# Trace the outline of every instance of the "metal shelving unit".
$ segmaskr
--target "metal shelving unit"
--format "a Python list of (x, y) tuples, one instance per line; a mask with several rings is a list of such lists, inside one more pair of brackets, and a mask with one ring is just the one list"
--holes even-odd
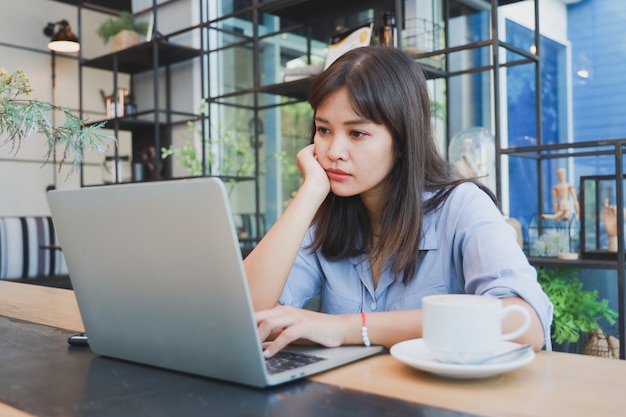
[[(253, 113), (255, 136), (252, 141), (257, 148), (260, 142), (259, 135), (272, 132), (264, 132), (260, 114), (266, 110), (305, 101), (314, 77), (293, 81), (273, 83), (264, 77), (262, 62), (265, 56), (264, 48), (271, 44), (273, 37), (284, 34), (298, 33), (307, 38), (302, 54), (311, 59), (313, 42), (327, 42), (336, 32), (336, 27), (348, 25), (354, 27), (365, 22), (358, 20), (357, 16), (368, 16), (370, 21), (374, 23), (374, 33), (377, 33), (384, 11), (394, 11), (398, 25), (398, 33), (402, 33), (405, 12), (403, 0), (347, 0), (339, 3), (331, 0), (261, 0), (230, 9), (222, 16), (213, 16), (204, 23), (206, 32), (232, 38), (230, 42), (207, 44), (206, 49), (207, 56), (225, 54), (230, 51), (245, 48), (251, 56), (251, 81), (250, 85), (239, 85), (226, 91), (206, 91), (209, 112), (207, 129), (211, 129), (213, 114), (221, 112), (215, 108), (239, 108)], [(444, 44), (434, 50), (424, 51), (412, 55), (422, 67), (427, 79), (443, 81), (447, 92), (450, 78), (488, 72), (492, 78), (493, 122), (497, 144), (500, 136), (500, 72), (503, 68), (528, 64), (534, 64), (539, 75), (539, 59), (537, 55), (522, 50), (498, 38), (498, 6), (513, 3), (517, 1), (502, 1), (440, 0), (443, 13), (442, 33), (431, 33), (430, 37), (441, 36), (443, 40), (450, 39), (450, 21), (457, 17), (486, 11), (489, 15), (491, 36), (481, 41), (470, 41), (462, 45), (449, 46)], [(450, 56), (466, 53), (476, 53), (489, 48), (491, 63), (459, 69), (450, 65)], [(269, 17), (279, 18), (274, 30), (260, 29), (260, 22), (266, 22)], [(238, 29), (231, 23), (237, 19), (250, 23), (250, 33)], [(518, 58), (501, 63), (502, 51), (512, 51)], [(256, 212), (260, 212), (259, 198), (261, 191), (257, 181), (256, 192)], [(236, 100), (242, 97), (251, 97), (250, 102), (243, 104)], [(259, 161), (257, 152), (255, 178), (259, 177)], [(278, 97), (277, 101), (264, 101), (267, 96)], [(452, 111), (449, 102), (446, 102), (446, 115)], [(399, 36), (398, 47), (403, 48), (403, 38)], [(535, 39), (539, 38), (538, 25), (535, 25)], [(538, 4), (535, 3), (535, 18), (538, 18)], [(498, 181), (496, 193), (500, 194), (501, 185)], [(440, 67), (434, 67), (431, 62), (437, 62)], [(535, 84), (539, 86), (538, 76)], [(540, 104), (538, 99), (538, 113)]]
[[(177, 1), (159, 2), (152, 0), (152, 6), (147, 12), (151, 12), (155, 23), (152, 40), (124, 49), (91, 59), (84, 59), (81, 52), (79, 56), (79, 80), (80, 100), (79, 104), (82, 114), (83, 100), (84, 68), (92, 68), (111, 72), (113, 80), (113, 91), (118, 91), (118, 79), (121, 74), (130, 74), (131, 91), (133, 84), (133, 77), (139, 74), (153, 73), (153, 104), (151, 108), (128, 114), (118, 116), (115, 111), (110, 119), (93, 121), (92, 123), (104, 123), (104, 127), (112, 130), (117, 138), (122, 130), (132, 134), (132, 153), (131, 160), (138, 160), (142, 150), (150, 146), (155, 147), (155, 155), (153, 159), (155, 179), (172, 179), (172, 168), (170, 160), (162, 161), (160, 157), (160, 148), (169, 146), (172, 142), (172, 127), (193, 120), (198, 120), (201, 116), (195, 113), (177, 111), (172, 105), (171, 66), (201, 58), (202, 50), (173, 42), (171, 38), (185, 32), (197, 31), (197, 27), (192, 26), (173, 34), (161, 34), (157, 26), (159, 10)], [(77, 4), (79, 17), (79, 33), (82, 29), (80, 26), (82, 9), (86, 8), (113, 13), (123, 11), (130, 11), (130, 5), (123, 2), (107, 3), (107, 8), (102, 8), (98, 2), (77, 0), (72, 2)], [(116, 172), (122, 160), (116, 146), (113, 158)], [(165, 106), (161, 106), (161, 82), (163, 86)], [(132, 181), (143, 181), (147, 178), (133, 178)], [(115, 182), (119, 184), (123, 180), (116, 176)], [(204, 3), (200, 1), (200, 8), (204, 8)], [(125, 7), (116, 10), (112, 7)], [(81, 186), (85, 185), (81, 177)]]
[[(624, 224), (624, 181), (618, 181), (618, 173), (624, 173), (624, 151), (626, 147), (626, 139), (617, 139), (613, 140), (605, 140), (551, 144), (539, 144), (535, 146), (521, 147), (515, 147), (499, 150), (499, 157), (514, 157), (534, 160), (537, 164), (538, 174), (543, 170), (542, 163), (548, 160), (605, 157), (611, 159), (613, 174), (615, 181), (615, 195), (617, 224)], [(618, 322), (620, 346), (620, 358), (625, 360), (626, 310), (626, 288), (625, 284), (626, 266), (626, 250), (624, 246), (625, 231), (623, 227), (617, 227), (617, 234), (618, 249), (613, 259), (591, 259), (563, 260), (552, 257), (543, 257), (533, 256), (528, 258), (531, 264), (538, 267), (591, 269), (616, 271), (617, 278)], [(537, 185), (538, 193), (538, 204), (537, 211), (541, 212), (543, 204), (541, 197), (544, 184), (540, 181)], [(538, 179), (543, 179), (544, 175), (537, 175)], [(581, 234), (586, 232), (581, 226)]]

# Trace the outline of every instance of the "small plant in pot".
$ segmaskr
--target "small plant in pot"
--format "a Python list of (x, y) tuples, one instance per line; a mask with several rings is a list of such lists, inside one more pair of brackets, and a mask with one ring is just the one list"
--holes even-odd
[(146, 36), (149, 26), (149, 22), (140, 21), (136, 21), (134, 16), (129, 12), (123, 11), (116, 17), (111, 17), (104, 21), (98, 29), (97, 33), (103, 40), (106, 45), (113, 38), (112, 49), (113, 52), (132, 46), (141, 42), (141, 36)]
[(571, 343), (577, 343), (581, 335), (593, 332), (600, 328), (600, 320), (606, 320), (609, 324), (613, 325), (618, 317), (617, 312), (611, 309), (607, 299), (599, 299), (597, 290), (588, 291), (583, 289), (583, 284), (578, 277), (579, 270), (575, 268), (538, 268), (538, 281), (554, 305), (554, 314), (552, 326), (552, 340), (558, 345), (562, 345), (566, 351)]

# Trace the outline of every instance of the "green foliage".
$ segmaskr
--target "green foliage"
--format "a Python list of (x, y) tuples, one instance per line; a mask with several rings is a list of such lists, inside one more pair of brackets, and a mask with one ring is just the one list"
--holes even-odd
[[(219, 175), (229, 186), (229, 192), (232, 192), (242, 179), (255, 174), (255, 154), (249, 125), (242, 127), (240, 121), (247, 119), (238, 113), (231, 116), (232, 122), (227, 126), (219, 126), (208, 141), (206, 148), (207, 168), (206, 175)], [(187, 122), (188, 130), (180, 135), (185, 141), (182, 148), (170, 147), (161, 149), (161, 158), (174, 157), (182, 167), (188, 171), (191, 176), (202, 176), (202, 168), (201, 155), (194, 146), (194, 142), (199, 143), (203, 133), (201, 128), (196, 128), (195, 122)], [(283, 140), (286, 136), (298, 134), (302, 135), (302, 123), (309, 127), (311, 115), (311, 110), (308, 103), (296, 103), (295, 105), (285, 106), (281, 108), (283, 112)], [(294, 183), (293, 187), (298, 188), (301, 180), (301, 174), (295, 163), (295, 152), (293, 157), (285, 151), (278, 151), (266, 156), (265, 163), (273, 159), (281, 164), (283, 184), (288, 183)], [(201, 102), (199, 113), (206, 113), (206, 102)], [(197, 139), (190, 138), (190, 134)]]
[[(43, 134), (47, 139), (48, 150), (45, 156), (47, 162), (52, 157), (55, 161), (59, 161), (59, 171), (68, 157), (73, 156), (72, 166), (68, 175), (74, 172), (83, 163), (85, 151), (95, 151), (99, 153), (105, 153), (108, 148), (108, 142), (115, 142), (115, 138), (97, 131), (103, 124), (88, 126), (68, 109), (60, 107), (44, 102), (24, 98), (32, 92), (28, 76), (20, 69), (10, 75), (4, 68), (0, 68), (0, 145), (11, 144), (11, 154), (16, 155), (19, 151), (21, 146), (32, 134), (39, 133)], [(54, 127), (49, 113), (55, 110), (62, 111), (65, 117), (64, 123), (58, 127)], [(59, 156), (58, 147), (62, 149)]]
[[(163, 160), (172, 155), (177, 158), (182, 167), (189, 171), (191, 176), (198, 176), (202, 175), (202, 163), (201, 158), (194, 146), (192, 140), (188, 139), (183, 146), (183, 148), (175, 148), (173, 145), (168, 148), (161, 148), (162, 153), (161, 156)], [(193, 123), (189, 123), (193, 126)]]
[(618, 316), (617, 312), (609, 308), (607, 299), (598, 300), (598, 294), (597, 290), (589, 291), (583, 290), (583, 283), (577, 278), (578, 270), (571, 268), (539, 268), (538, 273), (538, 281), (554, 305), (554, 316), (552, 330), (552, 338), (558, 343), (569, 342), (574, 343), (578, 341), (581, 332), (588, 333), (600, 327), (598, 320), (604, 319), (610, 324), (614, 324)]
[(105, 44), (114, 36), (122, 30), (131, 30), (145, 36), (147, 33), (149, 25), (148, 22), (137, 22), (132, 14), (126, 11), (122, 11), (118, 17), (111, 17), (104, 21), (98, 29), (97, 33), (103, 40)]
[[(241, 177), (254, 175), (255, 159), (254, 151), (250, 143), (249, 133), (241, 133), (238, 122), (234, 121), (232, 125), (227, 128), (220, 127), (216, 135), (220, 140), (209, 140), (207, 146), (207, 161), (209, 166), (206, 172), (210, 175), (221, 175), (227, 183), (231, 185), (230, 192), (239, 182)], [(202, 165), (201, 154), (195, 149), (193, 138), (188, 138), (189, 134), (183, 134), (187, 139), (182, 148), (170, 147), (161, 149), (161, 155), (162, 159), (172, 156), (176, 157), (181, 166), (187, 170), (191, 176), (202, 176)], [(202, 136), (202, 129), (196, 130), (194, 122), (188, 122), (188, 131)]]
[(445, 105), (439, 102), (435, 101), (431, 101), (431, 114), (433, 118), (441, 120), (445, 120), (446, 110), (446, 109)]
[[(209, 152), (210, 157), (209, 161), (212, 165), (220, 161), (219, 170), (222, 175), (231, 175), (237, 177), (253, 175), (255, 162), (254, 150), (251, 145), (251, 139), (249, 134), (245, 133), (241, 133), (239, 123), (235, 120), (230, 128), (219, 128), (220, 132), (216, 135), (219, 137), (219, 145), (214, 152)], [(215, 143), (210, 140), (210, 145)]]

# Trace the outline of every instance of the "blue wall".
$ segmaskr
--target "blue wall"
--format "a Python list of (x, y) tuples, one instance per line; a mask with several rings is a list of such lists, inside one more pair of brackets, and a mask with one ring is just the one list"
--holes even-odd
[[(584, 0), (579, 3), (568, 6), (568, 38), (571, 44), (571, 69), (572, 89), (567, 93), (566, 83), (565, 46), (541, 37), (542, 138), (544, 144), (567, 142), (567, 99), (572, 101), (573, 130), (571, 140), (576, 142), (626, 138), (626, 23), (626, 1), (606, 0)], [(533, 75), (531, 67), (511, 67), (508, 74), (507, 98), (509, 119), (508, 137), (511, 146), (532, 145), (535, 136)], [(511, 157), (509, 169), (511, 197), (511, 216), (521, 221), (526, 232), (527, 223), (533, 214), (537, 213), (537, 198), (529, 196), (536, 194), (537, 166), (533, 160)], [(615, 174), (613, 156), (573, 159), (574, 168), (571, 179), (578, 189), (580, 176)], [(544, 176), (542, 212), (552, 212), (551, 185), (557, 182), (556, 169), (568, 162), (564, 159), (544, 160), (541, 168)], [(532, 42), (532, 31), (512, 22), (507, 22), (507, 41), (525, 50)], [(590, 72), (588, 78), (581, 78), (576, 72), (584, 69)]]
[[(543, 144), (567, 142), (567, 115), (567, 96), (566, 85), (562, 80), (566, 78), (566, 47), (542, 36), (540, 40), (541, 74), (542, 138)], [(529, 64), (507, 68), (507, 105), (509, 146), (534, 146), (537, 142), (536, 121), (536, 98), (535, 65)], [(537, 162), (533, 159), (511, 156), (509, 162), (510, 216), (519, 220), (526, 236), (532, 215), (538, 214), (537, 180)], [(512, 21), (506, 21), (506, 38), (508, 42), (527, 51), (534, 42), (533, 31)], [(556, 171), (562, 161), (548, 159), (542, 164), (548, 184), (557, 183)], [(552, 187), (544, 187), (542, 213), (553, 212), (552, 201)], [(520, 58), (510, 50), (507, 54), (507, 62)]]
[[(568, 7), (568, 37), (571, 42), (572, 56), (574, 141), (587, 141), (601, 139), (614, 139), (626, 137), (626, 25), (624, 21), (626, 17), (626, 0), (585, 0)], [(585, 80), (577, 75), (576, 71), (586, 67), (590, 72), (590, 77)]]

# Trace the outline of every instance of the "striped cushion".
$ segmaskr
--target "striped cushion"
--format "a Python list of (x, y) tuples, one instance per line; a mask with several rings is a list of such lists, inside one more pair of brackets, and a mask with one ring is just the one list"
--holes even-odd
[(57, 245), (58, 241), (51, 217), (41, 217), (0, 217), (0, 279), (17, 279), (32, 278), (67, 274), (67, 267), (62, 252), (56, 249), (45, 248), (50, 245)]

